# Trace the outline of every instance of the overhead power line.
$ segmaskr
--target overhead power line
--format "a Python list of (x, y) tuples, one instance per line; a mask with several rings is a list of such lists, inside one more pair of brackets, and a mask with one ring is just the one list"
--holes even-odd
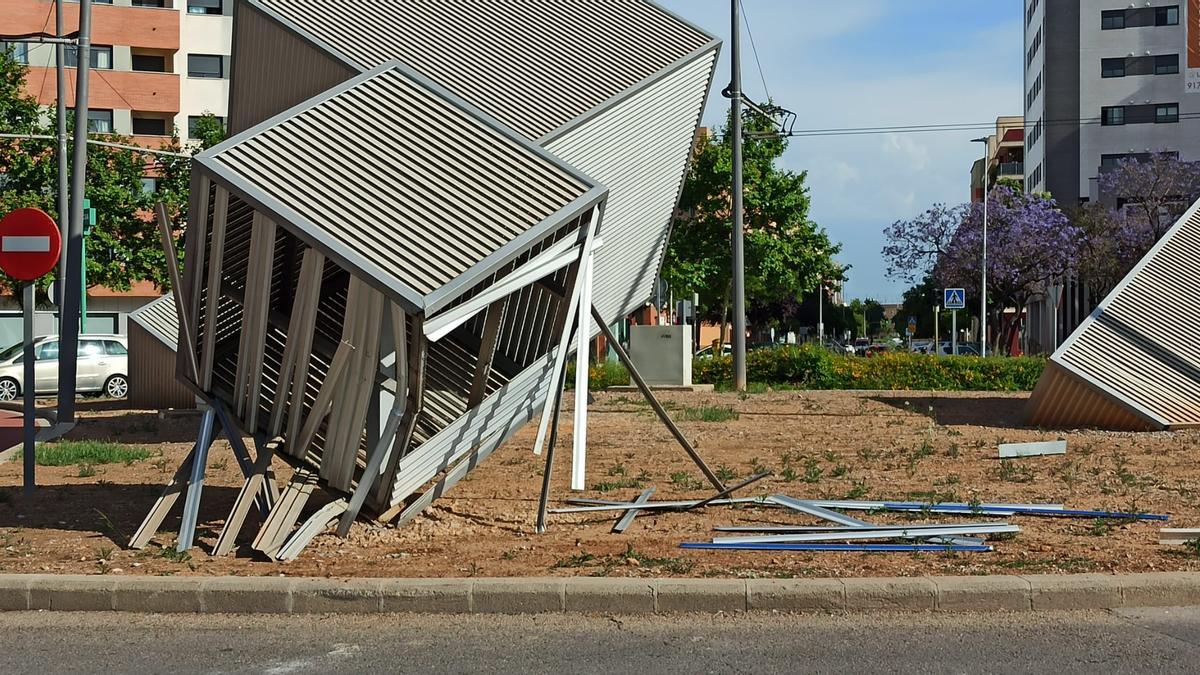
[[(781, 134), (777, 133), (765, 134), (772, 136), (805, 137), (864, 135), (881, 134), (954, 132), (965, 131), (995, 130), (998, 125), (994, 122), (913, 125), (879, 126), (813, 129), (797, 129)], [(1041, 126), (1046, 127), (1069, 126), (1085, 126), (1104, 125), (1101, 117), (1058, 119), (1041, 120)], [(1176, 116), (1179, 121), (1200, 119), (1200, 112), (1195, 113), (1183, 113)], [(1010, 129), (1022, 128), (1027, 132), (1039, 124), (1026, 122), (1022, 127), (1011, 126)]]

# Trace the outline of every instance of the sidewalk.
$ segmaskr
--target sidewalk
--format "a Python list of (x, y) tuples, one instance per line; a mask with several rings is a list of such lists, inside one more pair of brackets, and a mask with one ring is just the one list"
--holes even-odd
[(575, 578), (357, 579), (348, 580), (274, 577), (143, 577), (63, 575), (0, 575), (0, 611), (39, 610), (66, 611), (114, 611), (151, 613), (260, 613), (283, 614), (408, 612), (419, 613), (575, 613), (634, 614), (696, 612), (708, 613), (758, 611), (817, 612), (921, 611), (964, 612), (1078, 610), (1200, 605), (1200, 573), (1115, 574), (774, 580)]

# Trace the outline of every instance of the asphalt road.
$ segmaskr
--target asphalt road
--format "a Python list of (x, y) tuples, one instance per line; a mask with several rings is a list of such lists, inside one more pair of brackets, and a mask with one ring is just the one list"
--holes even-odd
[(1196, 672), (1200, 667), (1200, 608), (1082, 613), (955, 615), (790, 616), (780, 615), (619, 618), (554, 615), (515, 617), (453, 616), (283, 617), (37, 613), (0, 614), (0, 673), (108, 672), (113, 673), (451, 673), (474, 672), (557, 673), (763, 673), (854, 672), (973, 673), (977, 672), (1098, 673)]

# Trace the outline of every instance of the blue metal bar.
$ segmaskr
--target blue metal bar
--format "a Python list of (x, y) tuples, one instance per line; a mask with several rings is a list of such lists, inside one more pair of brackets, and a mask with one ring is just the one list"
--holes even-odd
[(784, 543), (774, 544), (718, 544), (707, 542), (684, 542), (679, 547), (687, 549), (734, 550), (795, 551), (854, 552), (989, 552), (993, 550), (991, 546), (985, 545), (889, 544)]
[(985, 505), (975, 506), (951, 506), (940, 504), (903, 503), (884, 503), (880, 510), (905, 511), (919, 511), (935, 508), (942, 512), (954, 512), (968, 514), (1005, 514), (1046, 516), (1055, 517), (1100, 518), (1158, 521), (1165, 521), (1169, 519), (1169, 515), (1140, 513), (1133, 513), (1087, 510), (1054, 509), (1016, 506), (990, 507)]

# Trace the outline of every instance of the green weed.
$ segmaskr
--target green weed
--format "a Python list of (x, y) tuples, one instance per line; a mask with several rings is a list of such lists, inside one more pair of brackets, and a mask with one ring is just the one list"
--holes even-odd
[[(151, 453), (143, 448), (116, 443), (95, 441), (65, 441), (54, 443), (46, 443), (36, 449), (36, 463), (41, 466), (66, 466), (85, 463), (91, 465), (104, 464), (129, 463), (149, 458)], [(20, 461), (23, 452), (17, 451), (16, 460)]]

